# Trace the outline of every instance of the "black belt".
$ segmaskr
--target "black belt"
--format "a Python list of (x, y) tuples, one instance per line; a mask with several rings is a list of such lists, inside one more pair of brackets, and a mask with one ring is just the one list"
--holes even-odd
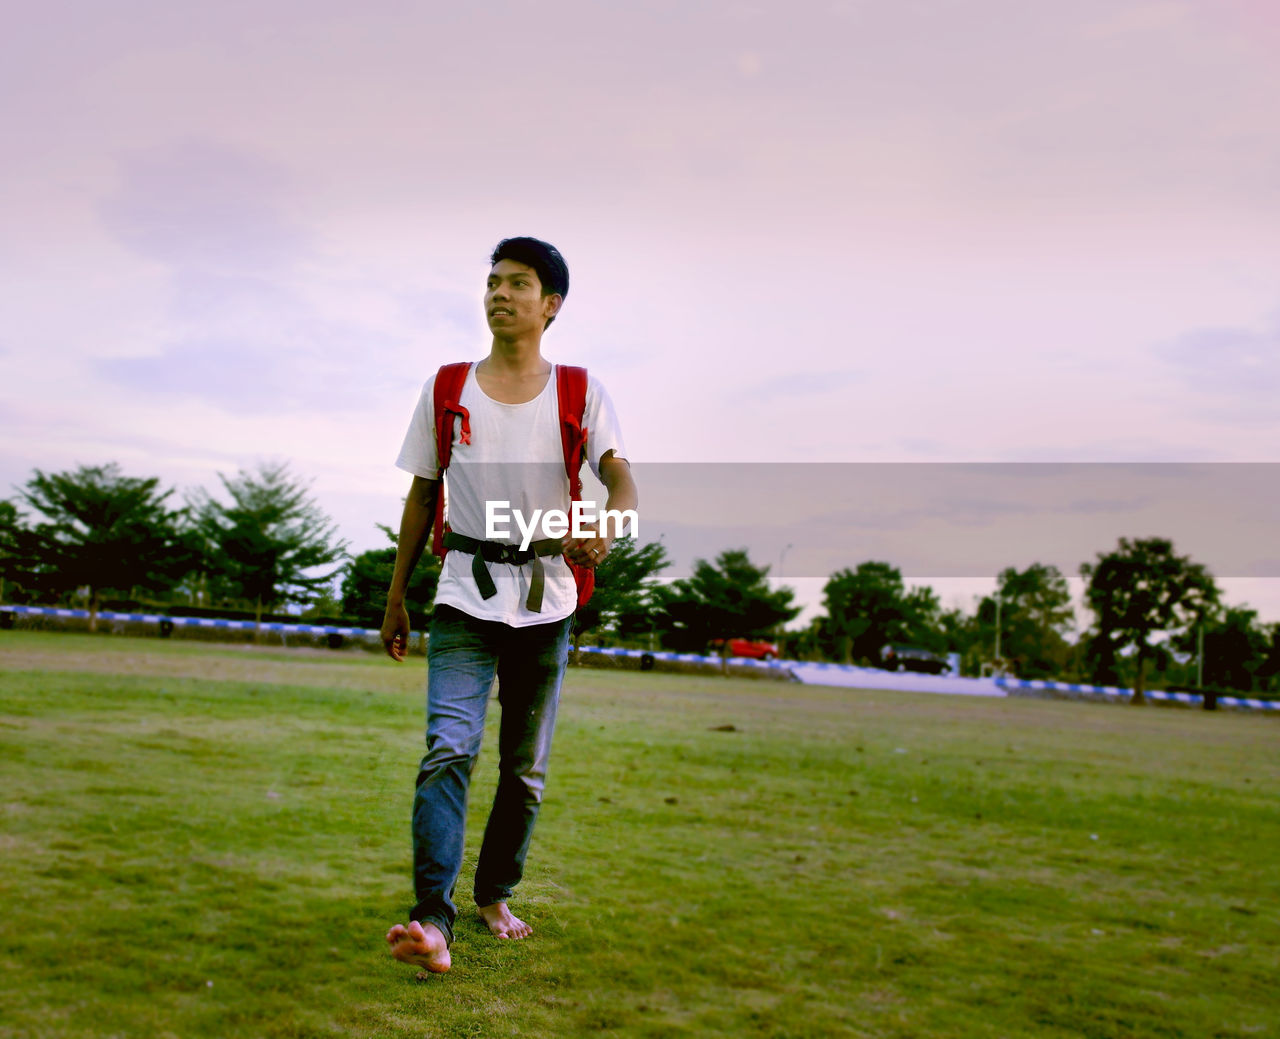
[(523, 549), (511, 544), (479, 540), (448, 530), (444, 536), (443, 544), (446, 549), (453, 549), (473, 555), (472, 573), (482, 597), (487, 600), (498, 593), (486, 564), (490, 562), (520, 565), (532, 561), (533, 565), (529, 592), (526, 601), (526, 608), (532, 613), (540, 613), (545, 581), (545, 572), (541, 557), (560, 555), (564, 550), (562, 541), (556, 537), (532, 542), (529, 548)]

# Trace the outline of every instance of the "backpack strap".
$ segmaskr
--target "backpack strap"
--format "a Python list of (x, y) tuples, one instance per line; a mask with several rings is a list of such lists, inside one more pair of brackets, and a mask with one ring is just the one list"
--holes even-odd
[(580, 472), (583, 461), (588, 430), (583, 425), (588, 377), (586, 369), (581, 367), (557, 365), (556, 370), (558, 399), (563, 456), (569, 484), (571, 502), (581, 500), (582, 481)]
[(468, 411), (459, 402), (472, 362), (458, 362), (441, 366), (435, 379), (433, 397), (436, 444), (441, 485), (437, 498), (433, 530), (432, 553), (443, 558), (446, 550), (444, 544), (444, 521), (445, 499), (443, 475), (451, 459), (455, 415), (461, 418), (460, 444), (471, 444), (471, 431)]
[[(588, 429), (583, 425), (588, 381), (588, 371), (583, 367), (556, 365), (557, 390), (563, 455), (566, 473), (568, 478), (571, 502), (581, 500), (582, 485), (581, 468), (584, 461)], [(578, 606), (584, 606), (593, 593), (595, 581), (594, 569), (577, 565), (570, 562), (569, 566), (574, 575), (578, 593)]]

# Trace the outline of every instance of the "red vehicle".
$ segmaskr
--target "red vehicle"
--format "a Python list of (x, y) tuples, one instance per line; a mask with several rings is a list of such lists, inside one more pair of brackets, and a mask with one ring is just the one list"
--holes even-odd
[[(766, 641), (756, 641), (739, 638), (728, 639), (728, 656), (761, 659), (766, 661), (776, 659), (778, 655), (777, 645)], [(709, 643), (718, 653), (726, 643), (724, 639), (717, 639)]]

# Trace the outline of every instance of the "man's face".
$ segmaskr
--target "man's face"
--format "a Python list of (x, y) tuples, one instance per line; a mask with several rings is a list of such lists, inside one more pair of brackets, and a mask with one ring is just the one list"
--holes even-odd
[(493, 266), (489, 274), (484, 301), (487, 320), (492, 334), (512, 337), (544, 328), (548, 319), (555, 315), (563, 299), (559, 294), (542, 295), (542, 286), (535, 269), (510, 259), (503, 259)]

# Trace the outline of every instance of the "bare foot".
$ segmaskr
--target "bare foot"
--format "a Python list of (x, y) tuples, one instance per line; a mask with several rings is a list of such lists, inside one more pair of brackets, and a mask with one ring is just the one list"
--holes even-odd
[(411, 921), (407, 926), (399, 924), (392, 927), (386, 936), (391, 949), (391, 955), (400, 961), (423, 968), (431, 973), (444, 973), (450, 969), (451, 960), (446, 939), (441, 931), (434, 924)]
[(496, 937), (503, 939), (523, 939), (532, 934), (532, 928), (511, 913), (506, 903), (499, 902), (484, 906), (478, 907), (479, 914)]

